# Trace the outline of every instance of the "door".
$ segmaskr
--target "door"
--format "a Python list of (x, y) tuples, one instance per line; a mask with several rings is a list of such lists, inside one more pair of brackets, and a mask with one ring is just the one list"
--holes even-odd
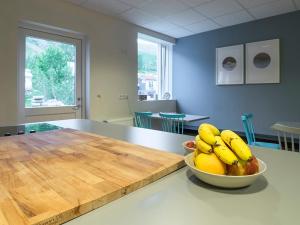
[(34, 122), (65, 119), (82, 118), (82, 45), (81, 40), (63, 36), (21, 28), (20, 29), (21, 33), (20, 46), (20, 65), (19, 88), (19, 108), (20, 122)]

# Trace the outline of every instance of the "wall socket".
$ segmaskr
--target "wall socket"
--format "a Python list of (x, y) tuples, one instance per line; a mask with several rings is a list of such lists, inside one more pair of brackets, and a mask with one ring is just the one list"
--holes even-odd
[(128, 99), (128, 95), (122, 94), (119, 96), (119, 100), (127, 100)]

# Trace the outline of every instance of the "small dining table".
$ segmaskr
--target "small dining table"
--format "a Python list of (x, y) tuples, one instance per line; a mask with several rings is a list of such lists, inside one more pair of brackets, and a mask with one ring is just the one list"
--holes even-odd
[(277, 130), (276, 128), (278, 127), (281, 128), (279, 127), (285, 128), (286, 131), (296, 134), (300, 134), (300, 122), (291, 122), (283, 121), (281, 122), (276, 122), (272, 127), (272, 129)]
[[(211, 118), (209, 116), (195, 115), (189, 114), (185, 114), (185, 117), (183, 118), (184, 122), (193, 122), (207, 119)], [(151, 117), (155, 119), (162, 119), (162, 117), (158, 114), (160, 113), (153, 113)]]

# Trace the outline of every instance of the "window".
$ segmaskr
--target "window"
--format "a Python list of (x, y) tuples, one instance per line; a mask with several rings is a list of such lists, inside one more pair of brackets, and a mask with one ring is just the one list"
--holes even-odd
[(19, 84), (18, 105), (19, 123), (30, 122), (34, 122), (64, 118), (64, 119), (81, 118), (83, 113), (82, 100), (82, 49), (84, 49), (84, 45), (81, 38), (73, 36), (73, 33), (57, 28), (51, 28), (46, 25), (41, 25), (24, 22), (20, 24), (19, 31), (20, 36), (19, 51)]
[(137, 44), (138, 42), (138, 94), (139, 100), (150, 100), (167, 99), (171, 97), (171, 83), (172, 73), (171, 68), (172, 64), (172, 45), (161, 40), (147, 36), (143, 34), (139, 34)]

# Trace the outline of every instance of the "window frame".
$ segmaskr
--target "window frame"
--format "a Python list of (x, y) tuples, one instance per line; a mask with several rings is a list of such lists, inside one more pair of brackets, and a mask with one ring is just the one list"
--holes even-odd
[[(80, 92), (81, 99), (80, 118), (87, 118), (89, 115), (88, 107), (89, 103), (89, 97), (87, 93), (86, 83), (89, 77), (88, 63), (89, 63), (87, 56), (88, 56), (88, 41), (87, 37), (83, 34), (75, 32), (70, 30), (52, 26), (29, 21), (22, 21), (18, 23), (18, 52), (17, 50), (18, 58), (18, 87), (17, 91), (18, 117), (18, 123), (24, 123), (27, 116), (39, 116), (56, 115), (60, 114), (61, 107), (55, 107), (25, 108), (24, 96), (25, 78), (24, 70), (25, 66), (25, 41), (26, 36), (31, 36), (41, 38), (44, 34), (47, 40), (48, 35), (54, 37), (49, 40), (55, 40), (59, 41), (64, 39), (68, 40), (67, 42), (72, 39), (77, 46), (80, 47), (80, 57), (77, 57), (77, 61), (80, 62), (80, 67), (76, 69), (80, 74), (80, 79), (78, 80), (76, 76), (76, 81), (77, 85), (80, 85), (81, 93)], [(65, 106), (66, 109), (74, 107), (75, 106)]]
[[(170, 99), (168, 100), (172, 100), (172, 75), (173, 77), (172, 70), (172, 61), (173, 47), (173, 43), (168, 42), (151, 36), (140, 33), (138, 33), (137, 42), (137, 44), (139, 39), (157, 44), (158, 44), (157, 63), (158, 71), (158, 77), (159, 81), (158, 88), (158, 99), (153, 99), (155, 100), (150, 99), (144, 100), (146, 101), (166, 100), (162, 97), (166, 92), (170, 93)], [(139, 52), (138, 44), (137, 45), (137, 56)], [(137, 72), (137, 79), (138, 77), (138, 70)], [(138, 93), (137, 91), (137, 95), (139, 96)], [(138, 101), (140, 101), (139, 99), (138, 97)]]

